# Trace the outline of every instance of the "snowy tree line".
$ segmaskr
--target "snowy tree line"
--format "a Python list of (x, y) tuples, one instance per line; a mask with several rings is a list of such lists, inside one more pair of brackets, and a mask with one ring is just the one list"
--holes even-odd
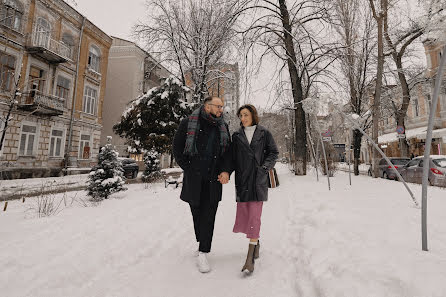
[[(444, 41), (445, 31), (444, 21), (446, 4), (439, 0), (418, 1), (398, 0), (300, 0), (292, 1), (248, 0), (212, 1), (190, 0), (173, 1), (147, 0), (148, 20), (135, 26), (135, 33), (146, 41), (150, 52), (174, 69), (180, 84), (191, 86), (194, 102), (200, 102), (205, 96), (220, 62), (241, 61), (246, 97), (249, 97), (249, 81), (259, 70), (264, 60), (273, 58), (277, 63), (277, 70), (271, 72), (272, 80), (277, 85), (274, 104), (278, 107), (292, 112), (295, 165), (295, 174), (306, 175), (307, 153), (307, 116), (302, 107), (302, 101), (311, 96), (319, 97), (328, 93), (332, 102), (343, 105), (344, 111), (357, 115), (361, 120), (362, 128), (368, 130), (376, 141), (378, 136), (378, 122), (385, 108), (398, 124), (404, 127), (410, 98), (410, 79), (421, 70), (419, 61), (414, 58), (415, 49), (421, 40)], [(152, 103), (153, 90), (135, 100), (132, 108), (123, 115), (124, 121), (115, 127), (116, 132), (129, 140), (129, 149), (134, 152), (146, 152), (155, 146), (160, 154), (169, 150), (169, 141), (175, 128), (175, 119), (149, 124), (139, 110), (141, 106), (149, 104), (153, 111), (157, 105)], [(358, 130), (353, 130), (355, 173), (360, 174), (358, 170), (362, 137)], [(381, 96), (388, 82), (398, 84), (402, 100)], [(407, 155), (407, 143), (401, 139), (401, 155)], [(175, 110), (175, 114), (182, 118), (189, 112), (184, 109), (184, 113)], [(168, 117), (157, 114), (162, 120)]]

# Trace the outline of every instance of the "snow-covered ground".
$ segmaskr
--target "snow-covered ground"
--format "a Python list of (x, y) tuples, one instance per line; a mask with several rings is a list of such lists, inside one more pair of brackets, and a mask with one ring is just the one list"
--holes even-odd
[[(446, 190), (438, 188), (429, 188), (428, 226), (430, 252), (421, 252), (420, 209), (415, 208), (402, 183), (363, 176), (353, 177), (352, 187), (348, 185), (348, 174), (339, 171), (332, 180), (332, 191), (328, 191), (325, 178), (316, 183), (316, 176), (297, 177), (291, 174), (283, 164), (277, 164), (281, 186), (270, 191), (270, 199), (264, 206), (261, 236), (261, 253), (253, 274), (246, 277), (240, 273), (247, 251), (247, 240), (243, 235), (232, 233), (235, 211), (233, 182), (224, 187), (224, 195), (217, 214), (213, 246), (209, 259), (213, 269), (209, 274), (200, 274), (195, 265), (194, 251), (197, 247), (194, 241), (192, 219), (188, 205), (178, 199), (181, 189), (165, 188), (163, 183), (155, 184), (146, 189), (143, 184), (131, 184), (128, 191), (115, 194), (111, 198), (96, 206), (82, 207), (83, 192), (70, 192), (64, 197), (68, 201), (76, 195), (74, 203), (55, 216), (37, 219), (32, 211), (25, 211), (34, 205), (36, 199), (28, 199), (24, 204), (19, 201), (10, 201), (7, 212), (0, 212), (0, 296), (248, 296), (412, 296), (446, 296)], [(421, 190), (420, 185), (410, 185), (419, 198)]]
[[(370, 166), (369, 164), (360, 164), (359, 166), (359, 170), (360, 174), (364, 174), (367, 175), (369, 170)], [(337, 162), (338, 169), (342, 171), (348, 172), (349, 167), (348, 163), (343, 162), (339, 162), (338, 164)], [(350, 167), (350, 171), (353, 172), (354, 172), (354, 166), (351, 162)]]

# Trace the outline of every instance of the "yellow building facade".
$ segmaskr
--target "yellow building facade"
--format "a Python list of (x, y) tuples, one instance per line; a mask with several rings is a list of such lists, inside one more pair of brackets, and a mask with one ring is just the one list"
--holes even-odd
[(0, 4), (0, 116), (2, 120), (0, 127), (0, 137), (4, 134), (0, 160), (1, 179), (51, 176), (88, 171), (96, 162), (102, 126), (102, 112), (104, 101), (109, 50), (112, 42), (111, 38), (68, 4), (61, 0), (2, 0)]

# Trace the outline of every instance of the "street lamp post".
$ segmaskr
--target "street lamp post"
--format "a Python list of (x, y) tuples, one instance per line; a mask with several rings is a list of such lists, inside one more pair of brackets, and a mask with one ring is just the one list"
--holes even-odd
[(434, 123), (434, 119), (441, 85), (442, 84), (443, 74), (446, 62), (446, 46), (444, 46), (443, 51), (444, 54), (441, 57), (436, 76), (435, 86), (433, 96), (429, 117), (428, 126), (426, 137), (423, 167), (422, 192), (422, 251), (428, 251), (427, 236), (427, 194), (428, 178), (430, 167), (430, 152), (432, 140), (432, 132)]

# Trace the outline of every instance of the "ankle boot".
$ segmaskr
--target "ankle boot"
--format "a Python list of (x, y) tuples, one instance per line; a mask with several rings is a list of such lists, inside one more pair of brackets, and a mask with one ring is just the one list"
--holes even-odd
[(260, 241), (258, 240), (256, 247), (255, 245), (254, 259), (258, 259), (259, 257)]
[(252, 244), (249, 244), (249, 247), (247, 256), (246, 261), (242, 269), (242, 273), (243, 272), (246, 270), (250, 273), (252, 273), (254, 270), (254, 254), (255, 248), (256, 246)]

